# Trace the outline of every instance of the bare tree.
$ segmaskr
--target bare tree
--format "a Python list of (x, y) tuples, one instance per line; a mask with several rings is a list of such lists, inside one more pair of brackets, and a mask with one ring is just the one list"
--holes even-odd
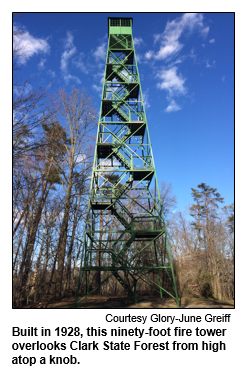
[(17, 29), (14, 25), (13, 30), (13, 68), (14, 72), (13, 89), (13, 162), (14, 166), (20, 166), (20, 159), (26, 156), (34, 155), (36, 149), (41, 147), (45, 143), (42, 139), (42, 132), (41, 128), (42, 124), (48, 123), (52, 121), (55, 114), (55, 105), (51, 96), (48, 95), (51, 85), (45, 90), (40, 87), (36, 88), (33, 88), (29, 79), (21, 80), (19, 72), (22, 67), (21, 59), (26, 58), (29, 54), (29, 45), (23, 43), (23, 39), (24, 31)]
[(73, 87), (71, 94), (68, 95), (64, 90), (60, 90), (58, 98), (58, 112), (61, 120), (69, 136), (69, 144), (65, 146), (66, 152), (65, 162), (60, 168), (62, 175), (62, 185), (65, 192), (64, 212), (59, 235), (57, 250), (57, 256), (58, 266), (56, 274), (56, 296), (61, 297), (63, 290), (63, 275), (66, 250), (68, 228), (73, 192), (77, 190), (82, 192), (87, 190), (82, 187), (78, 187), (79, 184), (85, 184), (87, 180), (87, 176), (92, 160), (89, 160), (91, 155), (90, 144), (93, 138), (91, 132), (96, 126), (96, 112), (92, 105), (92, 101), (84, 88), (81, 92)]

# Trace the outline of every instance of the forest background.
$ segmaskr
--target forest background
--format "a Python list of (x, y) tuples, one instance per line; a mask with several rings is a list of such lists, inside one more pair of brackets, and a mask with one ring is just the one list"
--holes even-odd
[[(82, 89), (76, 81), (76, 87), (69, 89), (69, 85), (57, 91), (53, 82), (48, 88), (35, 87), (31, 78), (21, 79), (23, 66), (27, 65), (34, 43), (26, 29), (18, 28), (14, 18), (13, 39), (13, 79), (13, 257), (13, 305), (17, 307), (71, 295), (75, 293), (79, 272), (78, 267), (81, 254), (89, 187), (89, 179), (91, 174), (98, 113), (88, 90)], [(208, 184), (204, 183), (205, 174), (199, 182), (190, 187), (191, 201), (184, 211), (179, 210), (173, 187), (170, 182), (171, 172), (165, 177), (161, 175), (161, 193), (171, 252), (174, 262), (179, 294), (184, 295), (202, 296), (227, 300), (234, 299), (234, 205), (231, 201), (226, 203), (216, 184)], [(169, 45), (168, 33), (173, 31), (177, 34), (181, 27), (185, 30), (185, 15), (173, 15), (173, 20), (167, 23), (162, 38)], [(183, 78), (177, 75), (177, 69), (167, 68), (157, 74), (162, 75), (162, 87), (166, 86), (168, 75), (172, 75), (181, 90), (185, 93)], [(120, 295), (123, 291), (113, 278), (97, 292), (108, 295)], [(169, 110), (178, 111), (181, 107), (173, 97), (173, 92), (177, 89), (170, 86), (168, 95), (169, 109), (164, 115), (169, 115)], [(64, 58), (69, 57), (74, 49), (72, 35), (66, 34)], [(192, 21), (194, 25), (202, 22), (202, 28), (206, 29), (205, 21), (195, 14)], [(138, 291), (149, 293), (147, 287), (142, 283)], [(97, 274), (93, 274), (91, 281), (93, 288), (97, 281)], [(146, 95), (146, 99), (149, 115), (151, 106)], [(200, 140), (201, 150), (205, 149), (206, 144)], [(64, 77), (70, 79), (71, 74), (64, 72)], [(228, 133), (232, 139), (233, 130), (229, 128)], [(150, 59), (150, 50), (143, 57)], [(177, 50), (179, 41), (177, 37), (175, 44)], [(101, 48), (94, 51), (102, 54)], [(208, 68), (213, 64), (207, 60)], [(154, 152), (159, 149), (153, 145)], [(99, 45), (105, 51), (103, 43)], [(209, 180), (213, 178), (209, 172)], [(151, 94), (147, 88), (146, 94)], [(38, 64), (42, 65), (42, 58)], [(233, 149), (231, 155), (233, 161)]]

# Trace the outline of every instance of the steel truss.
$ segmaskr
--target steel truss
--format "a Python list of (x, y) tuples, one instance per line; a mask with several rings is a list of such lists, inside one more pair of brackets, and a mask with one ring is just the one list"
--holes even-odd
[[(153, 157), (142, 93), (132, 34), (132, 18), (108, 18), (109, 37), (101, 104), (94, 158), (83, 250), (80, 267), (78, 287), (76, 298), (76, 305), (91, 294), (109, 279), (114, 276), (133, 300), (137, 302), (137, 281), (145, 282), (155, 289), (162, 299), (164, 293), (174, 298), (179, 306), (179, 302), (163, 213)], [(92, 271), (99, 272), (99, 284), (90, 290), (90, 275)], [(84, 298), (78, 298), (84, 272), (86, 276), (86, 292)], [(163, 280), (166, 276), (169, 280), (171, 285), (170, 291), (163, 287)]]

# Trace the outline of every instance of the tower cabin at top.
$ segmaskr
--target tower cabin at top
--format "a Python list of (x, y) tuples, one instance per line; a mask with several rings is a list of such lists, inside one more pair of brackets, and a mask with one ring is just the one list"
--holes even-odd
[(128, 34), (132, 35), (132, 27), (133, 19), (131, 18), (125, 18), (113, 17), (109, 17), (108, 20), (108, 31), (109, 35), (115, 34), (116, 35), (124, 34), (124, 35)]

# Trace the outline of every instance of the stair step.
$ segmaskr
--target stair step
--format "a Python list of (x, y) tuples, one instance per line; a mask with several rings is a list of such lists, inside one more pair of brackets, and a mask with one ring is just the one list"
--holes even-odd
[(128, 228), (130, 224), (116, 211), (117, 210), (113, 208), (113, 213), (118, 219), (126, 229)]
[(120, 276), (117, 272), (114, 272), (113, 274), (115, 277), (127, 292), (129, 296), (129, 297), (134, 298), (134, 294), (131, 289), (126, 283)]
[(131, 169), (131, 166), (128, 160), (124, 158), (124, 157), (116, 148), (114, 151), (113, 149), (113, 154), (121, 164), (123, 164), (127, 169)]
[(133, 219), (133, 216), (131, 212), (124, 206), (120, 200), (117, 200), (118, 205), (119, 205), (130, 218)]
[[(117, 264), (118, 264), (121, 259), (121, 258), (129, 248), (134, 241), (134, 236), (132, 236), (126, 243), (121, 250), (118, 255), (117, 254), (115, 259), (114, 257), (114, 263)], [(114, 243), (113, 247), (113, 249), (115, 245)]]
[(117, 189), (115, 193), (115, 197), (119, 198), (117, 197), (119, 197), (128, 189), (132, 182), (130, 181), (129, 181), (125, 183), (121, 188)]

